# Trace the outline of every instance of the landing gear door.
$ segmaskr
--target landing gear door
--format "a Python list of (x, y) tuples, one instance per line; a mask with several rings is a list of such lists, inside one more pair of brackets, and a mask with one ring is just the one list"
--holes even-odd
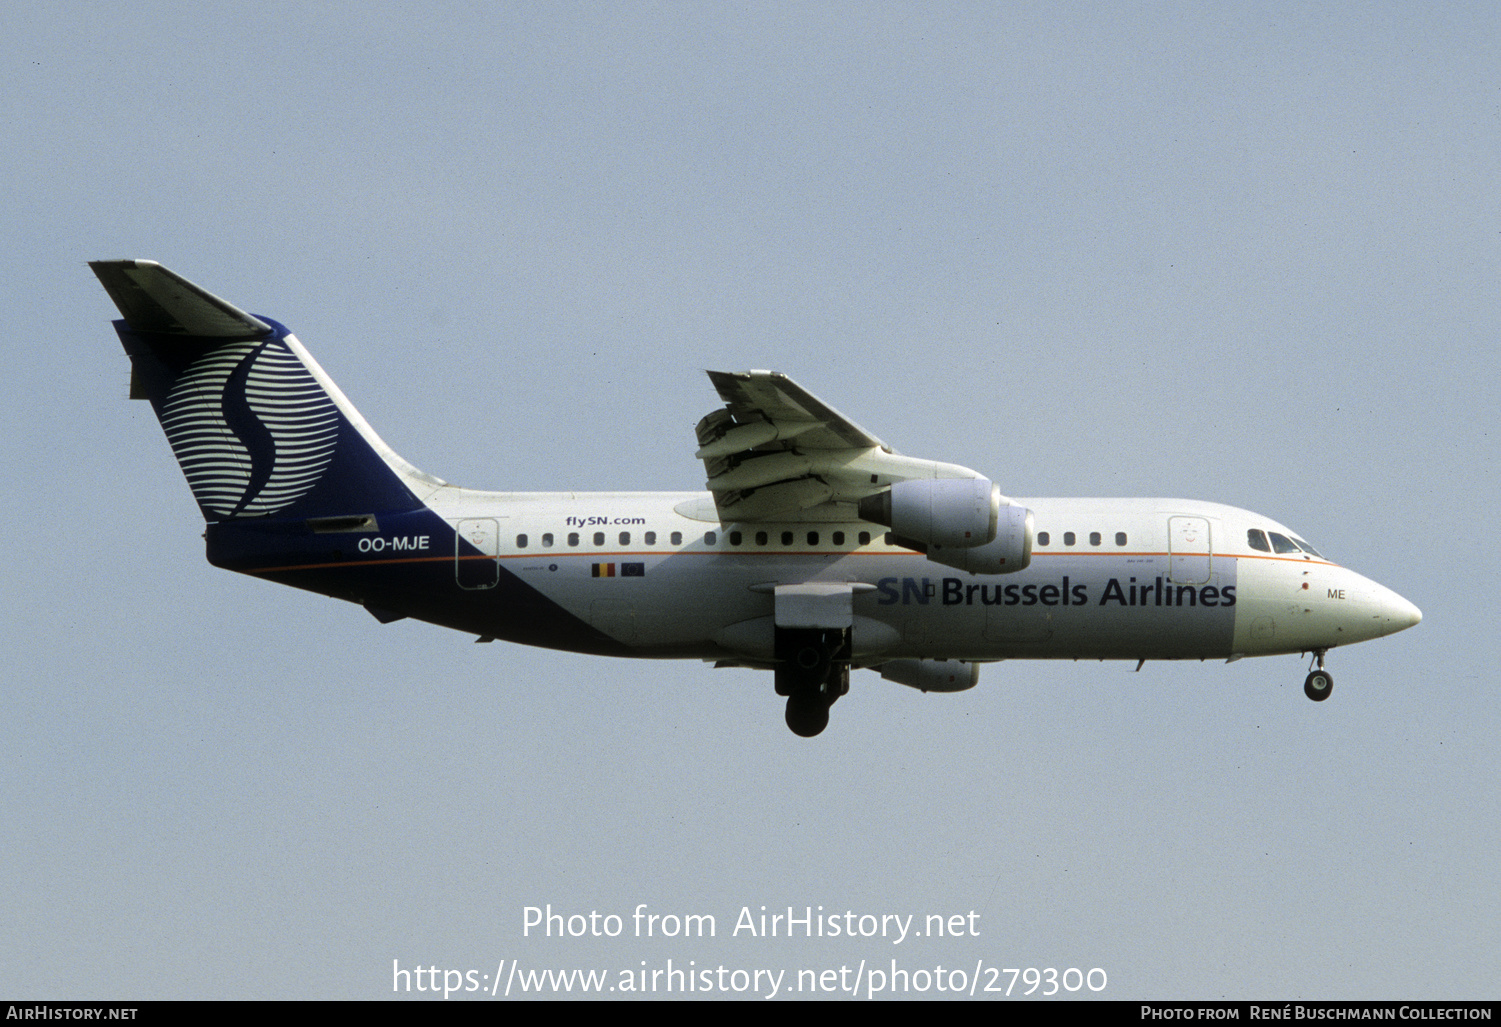
[(1201, 584), (1209, 581), (1211, 572), (1211, 539), (1209, 522), (1205, 518), (1188, 516), (1174, 516), (1169, 518), (1170, 580), (1176, 584)]
[(850, 630), (853, 626), (853, 597), (859, 585), (840, 582), (810, 582), (775, 586), (774, 622), (777, 628), (794, 629), (798, 628), (836, 630)]

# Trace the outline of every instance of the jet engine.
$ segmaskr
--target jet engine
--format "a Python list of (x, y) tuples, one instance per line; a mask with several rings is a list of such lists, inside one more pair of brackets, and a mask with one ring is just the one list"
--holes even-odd
[(967, 548), (985, 544), (995, 539), (1002, 498), (997, 487), (986, 478), (970, 479), (926, 479), (895, 482), (890, 488), (861, 500), (858, 511), (863, 519), (890, 527), (901, 538), (944, 547)]
[(978, 664), (960, 660), (924, 659), (899, 659), (885, 662), (876, 668), (883, 678), (926, 692), (958, 692), (974, 687), (978, 681), (979, 671)]
[(1010, 502), (988, 478), (967, 479), (923, 479), (902, 481), (859, 502), (858, 511), (861, 519), (891, 527), (890, 542), (924, 553), (931, 561), (978, 574), (1001, 574), (1022, 570), (1030, 564), (1034, 533), (1032, 511)]

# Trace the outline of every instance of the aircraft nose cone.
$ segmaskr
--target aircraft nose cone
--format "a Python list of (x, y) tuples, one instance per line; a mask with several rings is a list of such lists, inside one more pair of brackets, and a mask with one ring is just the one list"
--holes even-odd
[(1383, 623), (1383, 634), (1392, 634), (1416, 625), (1422, 620), (1422, 613), (1415, 605), (1394, 592), (1389, 591), (1383, 598), (1381, 616)]

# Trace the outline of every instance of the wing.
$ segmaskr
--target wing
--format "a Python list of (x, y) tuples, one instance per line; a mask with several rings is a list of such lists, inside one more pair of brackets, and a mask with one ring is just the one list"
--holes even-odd
[(858, 520), (856, 504), (902, 480), (947, 478), (982, 479), (981, 475), (964, 467), (901, 456), (877, 438), (780, 373), (768, 371), (733, 373), (710, 371), (709, 376), (725, 405), (704, 417), (697, 426), (698, 449), (721, 522)]

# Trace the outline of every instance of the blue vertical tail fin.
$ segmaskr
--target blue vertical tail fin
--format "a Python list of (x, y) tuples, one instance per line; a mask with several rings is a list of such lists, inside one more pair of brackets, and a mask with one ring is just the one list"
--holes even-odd
[(124, 317), (114, 325), (132, 362), (131, 397), (149, 399), (207, 522), (270, 517), (317, 518), (421, 509), (423, 497), (445, 484), (403, 461), (380, 439), (296, 338), (276, 321), (250, 315), (150, 260), (93, 261), (89, 264)]

